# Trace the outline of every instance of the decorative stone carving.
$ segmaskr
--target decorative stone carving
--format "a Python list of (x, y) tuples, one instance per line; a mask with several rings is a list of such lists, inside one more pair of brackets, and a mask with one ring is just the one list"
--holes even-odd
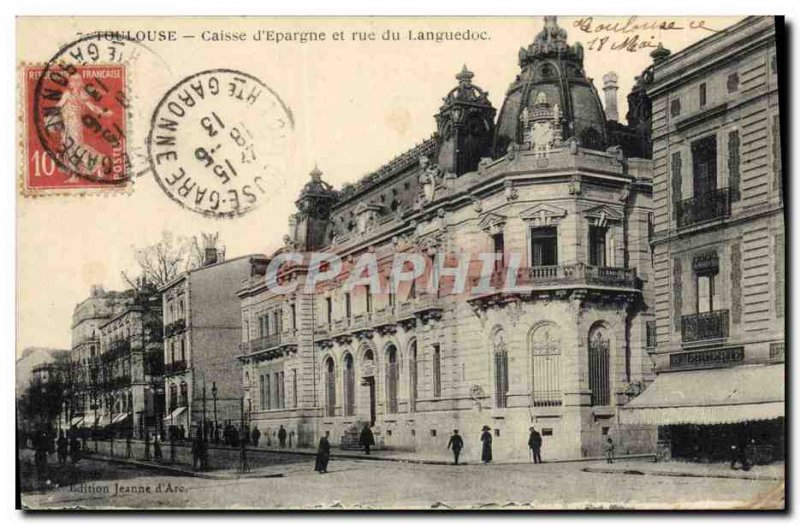
[(607, 205), (600, 205), (584, 211), (584, 215), (591, 225), (602, 227), (606, 226), (609, 221), (614, 222), (621, 222), (623, 219), (623, 213), (619, 210)]
[(423, 156), (419, 160), (421, 171), (419, 178), (419, 182), (422, 188), (421, 202), (423, 205), (431, 202), (434, 200), (436, 189), (441, 173), (440, 169), (435, 165), (431, 165), (429, 159)]
[(567, 215), (567, 210), (559, 207), (544, 203), (541, 203), (527, 209), (520, 213), (520, 218), (526, 222), (533, 226), (543, 226), (556, 225)]
[(372, 203), (361, 202), (356, 208), (355, 210), (357, 229), (360, 234), (365, 234), (373, 225), (376, 222), (382, 206)]
[(507, 219), (505, 216), (490, 212), (486, 212), (481, 218), (478, 224), (479, 227), (489, 235), (495, 235), (502, 232)]
[(562, 143), (562, 113), (558, 104), (551, 106), (548, 102), (545, 92), (538, 92), (533, 108), (524, 108), (520, 115), (522, 126), (525, 146), (529, 147), (538, 158), (547, 157), (552, 149)]
[(520, 148), (519, 144), (513, 142), (508, 145), (507, 151), (507, 155), (506, 157), (508, 161), (514, 161)]
[(482, 201), (478, 198), (475, 197), (471, 200), (473, 200), (473, 208), (477, 214), (481, 212), (483, 208)]
[(568, 189), (570, 195), (580, 195), (582, 190), (581, 185), (581, 177), (576, 175), (572, 177), (569, 183)]
[(513, 181), (507, 179), (504, 184), (504, 194), (507, 201), (517, 200), (518, 196), (518, 190), (514, 186)]

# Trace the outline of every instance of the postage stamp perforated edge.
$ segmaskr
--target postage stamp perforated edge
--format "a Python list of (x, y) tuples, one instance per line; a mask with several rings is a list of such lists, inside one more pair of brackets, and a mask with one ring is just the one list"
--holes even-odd
[[(131, 173), (123, 184), (105, 184), (89, 186), (83, 185), (70, 188), (64, 187), (39, 188), (30, 186), (28, 182), (30, 176), (29, 169), (29, 159), (32, 152), (31, 143), (41, 143), (36, 131), (29, 126), (31, 118), (30, 111), (30, 97), (35, 96), (35, 90), (28, 89), (27, 72), (31, 69), (39, 68), (43, 69), (47, 66), (47, 62), (37, 62), (19, 61), (17, 68), (17, 112), (17, 182), (18, 194), (26, 198), (57, 197), (109, 197), (121, 195), (132, 195), (134, 190), (134, 178)], [(131, 80), (123, 64), (125, 93), (131, 93)], [(126, 135), (130, 133), (131, 114), (130, 109), (125, 113)], [(40, 146), (44, 155), (48, 153)]]

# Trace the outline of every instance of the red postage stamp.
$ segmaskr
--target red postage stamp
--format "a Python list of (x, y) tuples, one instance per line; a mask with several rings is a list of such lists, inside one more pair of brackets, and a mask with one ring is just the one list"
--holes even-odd
[(24, 90), (25, 118), (23, 178), (24, 193), (30, 195), (87, 190), (118, 189), (129, 179), (128, 160), (126, 150), (126, 87), (125, 68), (123, 64), (103, 65), (60, 65), (50, 64), (46, 66), (25, 66), (24, 71)]

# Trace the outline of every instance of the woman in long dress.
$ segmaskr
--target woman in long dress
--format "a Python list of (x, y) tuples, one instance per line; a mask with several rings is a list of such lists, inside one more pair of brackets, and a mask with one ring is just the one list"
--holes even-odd
[(330, 459), (330, 454), (329, 431), (326, 431), (324, 436), (321, 437), (319, 442), (317, 455), (316, 456), (315, 470), (321, 474), (323, 473), (327, 473), (327, 466)]
[(481, 459), (485, 465), (492, 461), (492, 437), (489, 426), (484, 426), (482, 430), (482, 434), (480, 439), (482, 443), (482, 452)]

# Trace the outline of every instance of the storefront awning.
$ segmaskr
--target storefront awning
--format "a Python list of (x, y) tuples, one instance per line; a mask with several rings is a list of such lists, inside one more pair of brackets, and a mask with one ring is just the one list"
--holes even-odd
[(76, 416), (71, 419), (69, 427), (75, 427), (79, 425), (84, 418), (82, 417), (84, 416)]
[(92, 413), (88, 413), (83, 419), (82, 423), (80, 424), (81, 428), (91, 428), (95, 426), (95, 421), (102, 421), (102, 417), (99, 413), (97, 417)]
[(773, 419), (785, 416), (784, 393), (784, 365), (755, 365), (726, 368), (662, 373), (644, 392), (620, 409), (619, 416), (620, 423), (638, 425), (720, 424)]
[(127, 412), (125, 413), (116, 414), (112, 420), (112, 424), (116, 424), (121, 422), (125, 420), (129, 415)]
[(173, 423), (178, 424), (178, 417), (184, 412), (186, 408), (184, 405), (175, 409), (164, 417), (164, 421), (168, 423)]

